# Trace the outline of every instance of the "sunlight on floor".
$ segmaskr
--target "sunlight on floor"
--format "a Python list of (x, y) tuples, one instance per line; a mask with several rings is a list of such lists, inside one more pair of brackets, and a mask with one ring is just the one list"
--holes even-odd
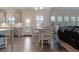
[(24, 48), (25, 50), (29, 50), (30, 51), (32, 47), (31, 38), (30, 37), (26, 37), (25, 39), (25, 43)]

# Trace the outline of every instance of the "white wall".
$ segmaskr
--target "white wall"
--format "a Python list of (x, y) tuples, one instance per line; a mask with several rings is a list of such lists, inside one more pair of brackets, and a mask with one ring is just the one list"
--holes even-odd
[[(29, 34), (27, 33), (26, 32), (25, 23), (25, 19), (29, 19), (27, 18), (31, 19), (31, 29), (35, 28), (36, 26), (36, 16), (41, 16), (39, 15), (44, 16), (44, 22), (43, 26), (49, 26), (49, 20), (48, 22), (49, 18), (49, 10), (36, 11), (32, 10), (20, 10), (20, 11), (19, 13), (18, 9), (17, 11), (13, 9), (14, 10), (10, 9), (12, 10), (8, 9), (6, 11), (5, 9), (6, 15), (6, 17), (12, 16), (11, 17), (13, 16), (16, 17), (16, 22), (19, 23), (17, 22), (22, 22), (22, 27), (23, 25), (22, 30), (22, 35)], [(0, 12), (0, 24), (2, 21), (1, 20), (5, 18), (4, 14), (4, 10), (3, 12)], [(22, 13), (22, 19), (20, 21), (20, 12)]]
[(60, 7), (62, 8), (52, 8), (51, 13), (51, 15), (56, 16), (79, 16), (79, 9), (72, 8), (74, 9), (70, 8), (64, 8)]
[(0, 23), (2, 23), (4, 19), (5, 19), (4, 14), (3, 12), (0, 12)]
[(34, 27), (34, 23), (35, 25), (34, 21), (35, 23), (34, 15), (33, 11), (22, 11), (22, 27), (23, 25), (22, 30), (22, 35), (29, 34), (31, 33), (26, 33), (26, 25), (25, 21), (26, 19), (30, 19), (31, 23), (31, 28)]
[[(44, 16), (44, 22), (43, 26), (50, 26), (49, 17), (51, 13), (51, 17), (52, 16), (79, 16), (79, 7), (78, 9), (72, 8), (74, 9), (70, 8), (52, 8), (51, 12), (49, 11), (51, 10), (39, 10), (41, 11), (28, 10), (24, 9), (26, 10), (23, 10), (19, 9), (21, 10), (11, 9), (7, 9), (9, 10), (5, 9), (6, 14), (7, 12), (6, 16), (9, 17), (7, 16), (12, 16), (16, 17), (16, 22), (19, 23), (17, 22), (22, 22), (23, 27), (22, 28), (22, 33), (23, 35), (26, 34), (25, 30), (26, 32), (25, 23), (25, 19), (29, 19), (27, 18), (31, 19), (31, 27), (32, 29), (36, 27), (36, 18), (34, 17), (39, 16), (41, 16), (39, 15)], [(0, 24), (4, 18), (5, 20), (4, 12), (5, 11), (0, 11)], [(20, 21), (20, 11), (22, 14), (22, 18)], [(27, 32), (27, 34), (28, 34), (28, 33)]]
[[(29, 19), (27, 18), (31, 19), (31, 32), (32, 30), (32, 29), (36, 28), (36, 16), (44, 16), (44, 22), (43, 26), (49, 26), (49, 21), (48, 23), (49, 17), (49, 11), (22, 11), (22, 20), (23, 28), (23, 32), (21, 33), (26, 34), (25, 29), (26, 31), (25, 25), (25, 21), (24, 23), (25, 19)], [(27, 32), (27, 34), (28, 34), (28, 33)]]

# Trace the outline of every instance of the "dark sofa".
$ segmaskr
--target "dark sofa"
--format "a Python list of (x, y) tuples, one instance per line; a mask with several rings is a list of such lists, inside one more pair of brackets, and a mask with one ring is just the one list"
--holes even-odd
[(60, 39), (61, 40), (69, 44), (75, 48), (79, 50), (79, 26), (61, 26), (63, 27), (59, 27), (58, 32), (58, 36)]

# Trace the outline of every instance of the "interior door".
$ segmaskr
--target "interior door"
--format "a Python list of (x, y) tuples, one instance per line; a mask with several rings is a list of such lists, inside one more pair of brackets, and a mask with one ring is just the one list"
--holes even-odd
[(23, 33), (22, 31), (23, 35), (31, 35), (31, 18), (25, 18), (22, 23), (23, 23), (23, 31), (22, 29)]

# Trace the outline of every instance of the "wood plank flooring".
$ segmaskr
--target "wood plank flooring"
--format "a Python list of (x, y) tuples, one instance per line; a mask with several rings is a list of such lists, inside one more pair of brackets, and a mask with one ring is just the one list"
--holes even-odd
[(16, 36), (15, 40), (14, 44), (15, 42), (14, 47), (11, 47), (10, 43), (7, 48), (0, 49), (0, 52), (67, 52), (67, 50), (62, 47), (63, 46), (58, 45), (58, 48), (55, 48), (51, 49), (49, 44), (44, 44), (44, 48), (42, 49), (40, 44), (38, 42), (38, 38), (33, 38), (31, 36), (27, 36), (19, 38), (17, 37)]

